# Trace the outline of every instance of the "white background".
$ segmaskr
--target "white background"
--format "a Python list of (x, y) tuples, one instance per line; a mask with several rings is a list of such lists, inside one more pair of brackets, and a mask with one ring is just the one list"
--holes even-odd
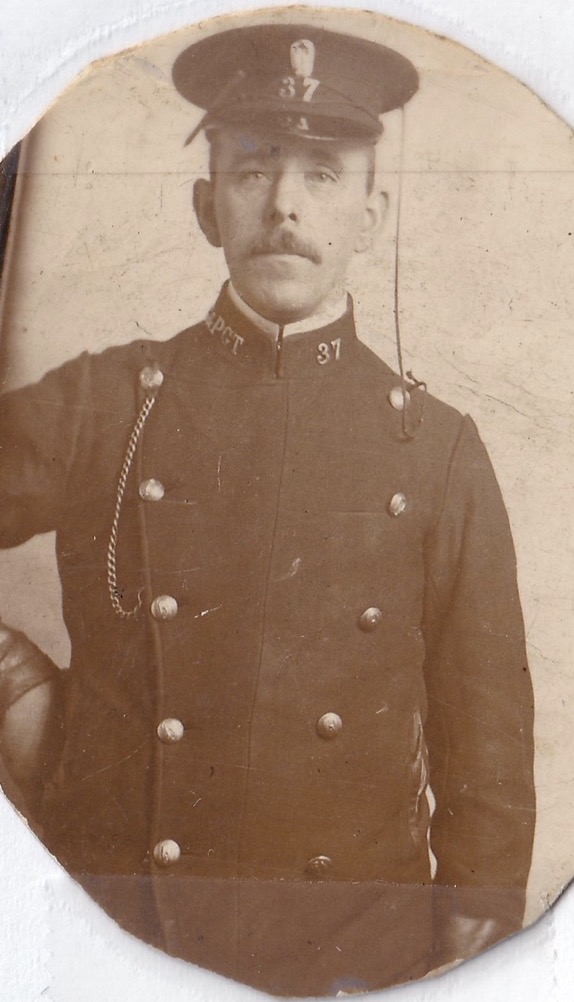
[[(228, 1002), (264, 997), (156, 953), (121, 932), (80, 892), (24, 830), (12, 808), (4, 800), (0, 804), (1, 847), (0, 868), (0, 1002), (97, 1002), (155, 1002), (159, 999)], [(0, 153), (5, 153), (32, 125), (49, 104), (89, 61), (223, 10), (242, 9), (250, 4), (135, 0), (24, 0), (9, 5), (3, 0), (0, 27)], [(380, 0), (370, 6), (457, 39), (516, 75), (574, 126), (574, 11), (569, 0)], [(475, 1001), (570, 1002), (574, 980), (574, 890), (543, 920), (520, 937), (441, 979), (371, 997), (396, 1002)]]

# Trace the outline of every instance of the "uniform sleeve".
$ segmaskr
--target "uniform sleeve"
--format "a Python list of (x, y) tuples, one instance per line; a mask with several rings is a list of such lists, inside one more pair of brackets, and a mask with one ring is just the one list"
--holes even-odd
[(38, 816), (44, 785), (60, 757), (64, 735), (63, 712), (63, 698), (66, 673), (58, 669), (52, 661), (22, 633), (0, 623), (0, 784), (21, 812), (31, 819)]
[(0, 726), (7, 711), (23, 696), (37, 687), (50, 682), (59, 683), (62, 673), (46, 654), (34, 644), (22, 633), (0, 622)]
[(472, 421), (465, 417), (453, 455), (440, 516), (428, 540), (426, 554), (427, 589), (425, 611), (426, 669), (428, 716), (425, 728), (429, 751), (431, 786), (437, 803), (431, 828), (431, 845), (438, 864), (435, 883), (436, 912), (439, 924), (458, 914), (463, 921), (485, 920), (483, 928), (491, 942), (521, 927), (524, 907), (524, 893), (530, 867), (535, 815), (533, 775), (533, 695), (526, 654), (523, 622), (517, 588), (515, 555), (508, 518), (490, 461)]
[(89, 376), (88, 355), (84, 354), (73, 361), (49, 373), (39, 382), (0, 397), (0, 548), (16, 546), (36, 534), (54, 530), (58, 525), (64, 510), (68, 477), (75, 458), (81, 424), (89, 406), (88, 381)]

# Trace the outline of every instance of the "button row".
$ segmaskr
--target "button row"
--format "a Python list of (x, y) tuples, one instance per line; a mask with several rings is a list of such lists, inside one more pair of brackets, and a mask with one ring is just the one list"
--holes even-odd
[[(154, 502), (162, 500), (165, 494), (165, 488), (161, 481), (155, 478), (151, 478), (143, 480), (139, 487), (139, 495), (144, 500)], [(401, 514), (406, 510), (407, 504), (406, 496), (401, 492), (397, 492), (391, 498), (388, 505), (388, 511), (391, 516), (395, 517)]]
[[(151, 615), (158, 621), (168, 621), (175, 618), (179, 610), (179, 606), (176, 598), (169, 595), (160, 595), (153, 600), (150, 606)], [(377, 628), (382, 621), (383, 615), (381, 609), (374, 607), (369, 607), (360, 616), (358, 622), (360, 629), (364, 632), (371, 632)]]
[[(177, 862), (181, 856), (181, 848), (174, 839), (163, 839), (156, 844), (153, 850), (154, 859), (159, 866), (168, 867)], [(164, 621), (171, 620), (177, 615), (179, 607), (176, 599), (169, 595), (160, 595), (151, 602), (151, 614), (157, 620)], [(332, 710), (320, 716), (316, 724), (317, 735), (326, 740), (332, 740), (342, 731), (342, 718)], [(164, 718), (157, 727), (157, 733), (160, 740), (165, 744), (177, 743), (184, 737), (184, 724), (176, 718)], [(314, 878), (325, 876), (332, 868), (333, 864), (329, 856), (321, 854), (309, 859), (304, 869), (307, 875)], [(158, 479), (150, 478), (142, 482), (138, 491), (143, 500), (156, 501), (163, 499), (165, 491), (163, 484)], [(147, 390), (159, 389), (163, 382), (163, 373), (157, 367), (147, 366), (140, 372), (140, 385)], [(375, 607), (370, 607), (360, 616), (359, 627), (366, 632), (376, 629), (382, 620), (382, 611)], [(403, 493), (396, 493), (389, 503), (389, 513), (394, 516), (402, 514), (406, 507), (406, 499)], [(390, 404), (397, 410), (403, 409), (403, 400), (409, 401), (408, 391), (404, 395), (401, 387), (394, 387), (389, 396)]]
[[(167, 838), (160, 841), (156, 844), (153, 850), (153, 856), (156, 863), (160, 866), (166, 868), (178, 862), (181, 856), (181, 848), (175, 840)], [(316, 878), (320, 878), (325, 875), (332, 869), (333, 863), (331, 857), (324, 855), (318, 855), (308, 860), (305, 866), (305, 871), (308, 876)]]
[[(169, 838), (158, 841), (153, 850), (154, 861), (160, 866), (167, 868), (180, 860), (181, 852), (179, 844), (174, 840)], [(170, 744), (179, 742), (184, 737), (184, 724), (176, 718), (164, 718), (157, 727), (157, 735), (163, 743)], [(335, 738), (342, 729), (342, 718), (336, 713), (331, 711), (324, 714), (317, 720), (316, 729), (319, 736), (328, 740)], [(327, 855), (319, 855), (310, 859), (305, 866), (305, 871), (309, 877), (319, 878), (327, 873), (332, 867), (332, 860)]]
[[(162, 386), (164, 379), (164, 375), (160, 368), (154, 364), (150, 364), (142, 369), (139, 374), (139, 378), (140, 386), (145, 390), (157, 390)], [(400, 385), (392, 387), (388, 395), (388, 399), (394, 410), (403, 410), (405, 403), (408, 404), (410, 400), (410, 393)]]
[[(337, 713), (330, 711), (317, 718), (316, 727), (316, 732), (318, 736), (326, 740), (331, 740), (337, 737), (342, 730), (343, 724), (342, 719)], [(157, 735), (162, 742), (166, 744), (173, 744), (182, 740), (185, 730), (183, 722), (176, 718), (166, 718), (158, 724), (156, 731)]]

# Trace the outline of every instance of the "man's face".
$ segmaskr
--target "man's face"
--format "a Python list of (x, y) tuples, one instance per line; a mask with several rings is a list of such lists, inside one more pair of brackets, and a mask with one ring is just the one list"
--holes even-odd
[(210, 181), (197, 181), (195, 191), (195, 206), (200, 224), (210, 243), (223, 248), (232, 281), (239, 295), (259, 314), (278, 323), (294, 322), (321, 311), (343, 296), (347, 269), (354, 251), (365, 250), (383, 215), (384, 195), (369, 190), (373, 164), (373, 147), (340, 141), (318, 141), (289, 137), (266, 137), (258, 133), (227, 130), (215, 134), (212, 155), (213, 174)]

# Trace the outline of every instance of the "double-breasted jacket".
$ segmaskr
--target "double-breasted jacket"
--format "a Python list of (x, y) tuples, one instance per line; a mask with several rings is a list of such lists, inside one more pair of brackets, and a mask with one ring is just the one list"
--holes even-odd
[[(134, 932), (144, 925), (141, 888), (157, 916), (157, 940), (173, 952), (280, 993), (316, 994), (348, 984), (372, 988), (402, 977), (428, 959), (431, 897), (449, 902), (447, 910), (498, 920), (499, 935), (520, 926), (533, 835), (532, 700), (509, 522), (491, 465), (472, 421), (412, 385), (406, 399), (397, 376), (357, 339), (351, 310), (324, 328), (273, 341), (246, 318), (223, 291), (207, 319), (164, 343), (139, 342), (80, 357), (2, 400), (0, 463), (0, 545), (13, 547), (34, 534), (55, 530), (65, 620), (72, 644), (72, 663), (66, 675), (66, 743), (61, 763), (46, 794), (44, 826), (47, 845)], [(365, 940), (379, 956), (375, 973), (362, 958)]]

